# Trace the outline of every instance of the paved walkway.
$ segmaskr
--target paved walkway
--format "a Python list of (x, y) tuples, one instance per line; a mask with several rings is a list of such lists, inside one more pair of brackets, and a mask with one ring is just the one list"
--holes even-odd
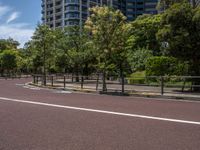
[[(169, 98), (191, 99), (200, 100), (200, 93), (186, 92), (181, 92), (182, 87), (165, 87), (164, 90), (164, 95), (161, 95), (161, 87), (159, 86), (132, 85), (125, 85), (125, 92), (130, 94), (131, 95), (143, 96), (152, 97), (158, 97), (162, 96)], [(100, 84), (98, 85), (98, 89), (96, 89), (97, 85), (96, 85), (95, 81), (85, 81), (83, 85), (83, 88), (81, 88), (81, 83), (75, 83), (77, 82), (72, 83), (71, 80), (66, 80), (66, 86), (65, 88), (69, 90), (87, 92), (91, 92), (96, 93), (100, 92), (102, 88), (102, 84)], [(121, 86), (119, 83), (113, 82), (111, 82), (111, 81), (107, 83), (107, 88), (109, 93), (113, 93), (120, 92), (121, 90)], [(62, 80), (58, 81), (53, 84), (53, 88), (62, 89), (64, 88), (64, 84)], [(52, 87), (52, 86), (51, 82), (49, 82), (47, 83), (48, 87)], [(189, 92), (189, 88), (184, 90), (188, 90)], [(41, 83), (38, 84), (41, 85)]]

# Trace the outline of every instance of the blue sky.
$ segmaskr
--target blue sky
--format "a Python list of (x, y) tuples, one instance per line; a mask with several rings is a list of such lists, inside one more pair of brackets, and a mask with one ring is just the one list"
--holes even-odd
[(41, 21), (41, 0), (0, 0), (0, 38), (7, 38), (9, 37), (13, 38), (21, 43), (21, 47), (22, 47), (24, 43), (28, 41), (32, 35), (37, 24), (37, 23)]

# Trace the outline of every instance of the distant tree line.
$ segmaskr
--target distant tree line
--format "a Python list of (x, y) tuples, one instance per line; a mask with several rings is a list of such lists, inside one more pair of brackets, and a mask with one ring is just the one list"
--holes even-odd
[(17, 73), (25, 72), (27, 73), (28, 71), (26, 65), (27, 67), (27, 57), (25, 57), (23, 50), (24, 49), (18, 49), (19, 44), (20, 46), (19, 42), (16, 41), (11, 38), (7, 38), (9, 39), (0, 39), (0, 75), (3, 76), (9, 76), (13, 75)]

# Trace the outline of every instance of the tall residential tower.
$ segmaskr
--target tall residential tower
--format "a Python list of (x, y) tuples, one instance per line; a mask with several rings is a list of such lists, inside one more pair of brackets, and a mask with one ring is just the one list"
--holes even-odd
[(157, 13), (156, 9), (157, 1), (159, 0), (42, 0), (42, 18), (43, 24), (45, 24), (55, 29), (56, 28), (64, 28), (65, 26), (78, 25), (82, 25), (89, 15), (90, 15), (89, 8), (96, 6), (106, 6), (104, 5), (117, 9), (121, 10), (124, 15), (126, 16), (129, 21), (133, 20), (139, 15), (141, 15), (145, 13), (150, 14), (155, 14)]

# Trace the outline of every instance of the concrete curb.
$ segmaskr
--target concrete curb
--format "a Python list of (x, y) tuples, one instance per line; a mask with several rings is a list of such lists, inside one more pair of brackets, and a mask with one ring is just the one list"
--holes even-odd
[(143, 93), (145, 92), (141, 93), (138, 92), (134, 93), (128, 93), (124, 94), (117, 92), (104, 92), (88, 89), (75, 88), (67, 87), (67, 85), (65, 89), (63, 88), (54, 87), (48, 86), (43, 86), (34, 84), (31, 82), (28, 83), (24, 84), (28, 86), (29, 86), (29, 85), (42, 88), (46, 89), (63, 90), (67, 90), (77, 92), (84, 93), (99, 94), (103, 95), (120, 96), (130, 96), (137, 97), (154, 98), (170, 99), (177, 100), (185, 100), (200, 101), (200, 97), (196, 97), (186, 96), (188, 97), (173, 95), (159, 95), (155, 93)]

